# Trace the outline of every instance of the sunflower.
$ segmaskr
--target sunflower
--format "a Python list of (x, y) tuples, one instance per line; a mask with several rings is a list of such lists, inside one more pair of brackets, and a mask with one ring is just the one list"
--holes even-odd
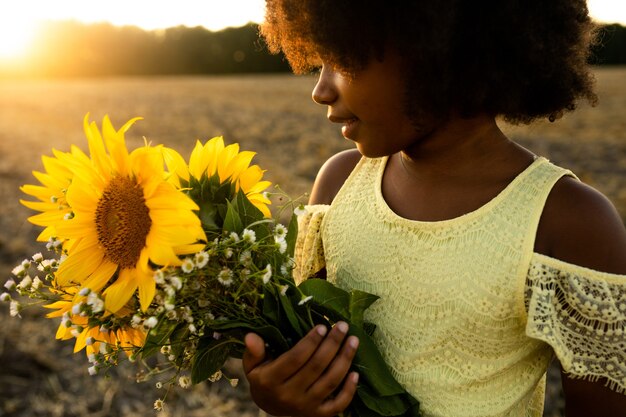
[[(103, 294), (107, 313), (116, 313), (128, 302), (137, 290), (141, 309), (146, 310), (155, 295), (154, 272), (151, 265), (172, 266), (180, 265), (179, 255), (193, 253), (204, 246), (198, 242), (206, 239), (200, 221), (193, 212), (199, 208), (192, 200), (165, 180), (161, 147), (142, 146), (129, 153), (126, 147), (124, 134), (138, 118), (132, 119), (116, 132), (107, 116), (103, 120), (102, 135), (94, 122), (89, 123), (88, 114), (84, 120), (84, 128), (88, 141), (90, 157), (60, 155), (71, 173), (65, 197), (69, 211), (60, 222), (58, 216), (50, 223), (57, 238), (72, 241), (68, 256), (61, 264), (55, 275), (56, 285), (63, 287), (78, 285)], [(62, 171), (52, 170), (51, 176)], [(67, 185), (67, 174), (63, 185)]]
[(187, 164), (182, 156), (175, 150), (168, 148), (163, 148), (165, 161), (171, 174), (170, 181), (179, 188), (190, 182), (191, 176), (199, 181), (204, 177), (218, 176), (220, 183), (230, 182), (234, 184), (236, 193), (241, 189), (252, 203), (256, 207), (267, 217), (272, 217), (268, 205), (270, 201), (262, 192), (272, 183), (268, 181), (262, 181), (264, 171), (257, 165), (249, 166), (256, 153), (249, 151), (239, 152), (239, 145), (236, 143), (225, 146), (222, 136), (211, 138), (204, 145), (198, 140)]

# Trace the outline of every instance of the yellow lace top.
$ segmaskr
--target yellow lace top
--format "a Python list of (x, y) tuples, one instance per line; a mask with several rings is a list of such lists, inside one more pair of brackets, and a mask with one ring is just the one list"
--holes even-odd
[(606, 377), (612, 389), (626, 393), (626, 276), (603, 273), (567, 263), (533, 252), (535, 235), (541, 213), (549, 192), (558, 179), (572, 173), (539, 158), (491, 201), (477, 210), (454, 219), (435, 222), (412, 221), (398, 216), (385, 203), (381, 190), (381, 182), (387, 158), (369, 159), (363, 158), (349, 177), (331, 205), (308, 206), (306, 213), (299, 218), (300, 231), (296, 251), (297, 279), (304, 280), (325, 266), (328, 279), (343, 288), (367, 291), (381, 297), (367, 312), (366, 318), (376, 324), (375, 340), (397, 380), (421, 402), (421, 409), (425, 417), (451, 417), (542, 416), (546, 368), (555, 354), (570, 375), (592, 379)]

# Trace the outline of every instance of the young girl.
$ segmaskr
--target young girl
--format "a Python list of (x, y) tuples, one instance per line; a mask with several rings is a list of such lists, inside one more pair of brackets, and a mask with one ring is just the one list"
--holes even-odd
[[(338, 286), (377, 294), (381, 297), (368, 311), (368, 319), (378, 325), (374, 337), (395, 378), (419, 401), (423, 416), (542, 416), (546, 370), (554, 355), (561, 361), (567, 416), (626, 416), (626, 230), (615, 208), (601, 193), (582, 183), (571, 173), (509, 140), (496, 126), (496, 117), (525, 124), (539, 118), (557, 119), (583, 98), (593, 103), (592, 77), (586, 64), (593, 29), (584, 0), (468, 1), (452, 0), (397, 2), (370, 1), (268, 0), (263, 33), (273, 50), (282, 50), (298, 73), (322, 66), (312, 99), (327, 108), (328, 117), (357, 148), (332, 157), (320, 171), (313, 188), (307, 214), (302, 216), (297, 261), (302, 279), (322, 273)], [(247, 334), (244, 366), (254, 401), (271, 415), (334, 416), (347, 407), (357, 387), (358, 375), (349, 368), (359, 342), (342, 322), (329, 329), (317, 326), (290, 351), (276, 358), (266, 357), (263, 340), (257, 335)]]

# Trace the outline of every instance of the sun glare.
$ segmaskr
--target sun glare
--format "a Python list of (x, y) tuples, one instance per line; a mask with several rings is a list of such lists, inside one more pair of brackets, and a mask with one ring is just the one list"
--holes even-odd
[[(37, 22), (24, 18), (15, 18), (15, 15), (2, 13), (0, 16), (0, 60), (4, 61), (18, 59), (27, 53), (35, 34), (37, 27)], [(11, 2), (12, 7), (18, 3)]]

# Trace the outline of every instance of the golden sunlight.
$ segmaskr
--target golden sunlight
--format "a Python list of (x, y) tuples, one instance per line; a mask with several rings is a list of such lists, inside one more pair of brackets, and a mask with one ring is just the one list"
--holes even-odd
[(10, 13), (2, 13), (5, 7), (19, 8), (20, 2), (11, 2), (10, 6), (0, 6), (0, 61), (4, 61), (13, 60), (21, 57), (26, 54), (33, 40), (38, 26), (36, 21), (29, 19), (27, 13), (14, 13), (13, 9)]

